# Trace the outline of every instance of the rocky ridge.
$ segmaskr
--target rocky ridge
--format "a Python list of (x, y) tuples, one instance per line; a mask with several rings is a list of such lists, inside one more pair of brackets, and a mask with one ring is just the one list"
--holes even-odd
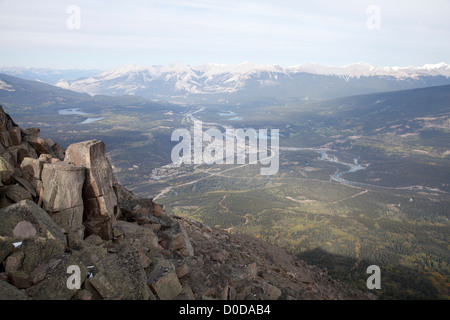
[(306, 264), (278, 247), (248, 236), (232, 234), (165, 212), (161, 206), (150, 199), (138, 197), (115, 181), (103, 141), (93, 140), (72, 144), (65, 150), (50, 139), (42, 139), (37, 128), (21, 129), (0, 107), (0, 300), (13, 299), (57, 300), (138, 299), (142, 300), (255, 299), (372, 299), (372, 296), (349, 288), (328, 276), (327, 272)]

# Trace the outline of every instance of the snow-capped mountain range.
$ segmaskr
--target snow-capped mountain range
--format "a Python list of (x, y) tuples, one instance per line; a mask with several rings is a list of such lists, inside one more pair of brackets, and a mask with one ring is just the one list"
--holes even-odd
[(359, 62), (361, 63), (356, 63), (347, 65), (334, 67), (335, 66), (324, 66), (313, 63), (291, 67), (287, 69), (292, 72), (302, 72), (325, 75), (335, 75), (347, 78), (356, 78), (374, 76), (391, 76), (398, 79), (413, 78), (417, 78), (421, 76), (439, 76), (450, 77), (450, 65), (445, 63), (433, 64), (427, 64), (421, 67), (410, 66), (408, 67), (380, 67), (365, 63)]
[(55, 84), (59, 87), (93, 95), (137, 95), (156, 100), (186, 103), (213, 103), (276, 102), (304, 99), (329, 98), (348, 95), (450, 84), (450, 65), (445, 63), (429, 64), (419, 67), (380, 67), (365, 63), (356, 63), (343, 66), (325, 66), (313, 63), (288, 67), (272, 64), (260, 65), (247, 62), (240, 64), (232, 65), (208, 63), (197, 66), (190, 66), (179, 63), (159, 66), (142, 66), (130, 64), (77, 80), (61, 79)]

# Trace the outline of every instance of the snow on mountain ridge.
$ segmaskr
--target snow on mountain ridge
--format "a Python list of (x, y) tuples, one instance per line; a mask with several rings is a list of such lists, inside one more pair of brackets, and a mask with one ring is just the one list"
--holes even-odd
[(76, 91), (85, 92), (91, 94), (105, 93), (112, 94), (136, 94), (139, 90), (147, 89), (158, 91), (171, 91), (181, 95), (192, 94), (217, 94), (238, 92), (253, 81), (262, 87), (273, 86), (282, 77), (292, 78), (301, 73), (336, 76), (348, 81), (352, 78), (369, 77), (388, 77), (392, 79), (402, 80), (411, 78), (416, 80), (423, 76), (439, 76), (450, 77), (450, 65), (445, 63), (427, 64), (421, 67), (380, 67), (364, 62), (359, 62), (341, 66), (326, 66), (314, 63), (284, 67), (274, 64), (256, 64), (248, 62), (230, 65), (226, 64), (208, 63), (197, 66), (186, 65), (178, 62), (165, 65), (141, 66), (133, 63), (109, 70), (95, 76), (75, 81), (60, 81), (57, 85)]
[(432, 65), (433, 64), (428, 64), (422, 67), (417, 67), (413, 66), (409, 67), (379, 67), (368, 63), (360, 62), (341, 66), (328, 66), (312, 63), (288, 67), (289, 70), (294, 73), (299, 72), (304, 72), (313, 74), (328, 75), (334, 75), (338, 76), (359, 78), (363, 76), (391, 76), (399, 79), (414, 78), (421, 75), (433, 75), (431, 76), (441, 75), (446, 77), (450, 77), (450, 65), (443, 63)]
[(361, 62), (340, 66), (327, 66), (314, 63), (284, 67), (274, 64), (266, 64), (260, 65), (248, 62), (237, 64), (228, 64), (206, 63), (199, 66), (191, 66), (177, 62), (166, 65), (143, 66), (132, 63), (106, 71), (94, 77), (106, 80), (133, 74), (145, 73), (154, 77), (170, 74), (184, 75), (184, 79), (199, 78), (204, 78), (209, 80), (218, 75), (229, 74), (231, 79), (232, 75), (255, 74), (266, 72), (289, 74), (303, 72), (313, 74), (347, 76), (353, 77), (370, 76), (391, 76), (403, 78), (408, 76), (413, 77), (419, 74), (426, 75), (427, 71), (433, 73), (429, 75), (442, 75), (450, 78), (450, 65), (443, 62), (436, 64), (426, 64), (421, 67), (412, 66), (404, 67), (383, 67), (375, 66), (369, 63)]

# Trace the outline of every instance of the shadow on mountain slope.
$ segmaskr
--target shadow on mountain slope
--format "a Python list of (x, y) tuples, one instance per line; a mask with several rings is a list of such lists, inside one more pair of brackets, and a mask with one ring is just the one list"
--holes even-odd
[(394, 299), (397, 300), (421, 300), (448, 299), (448, 294), (445, 283), (440, 285), (437, 281), (440, 275), (418, 271), (408, 267), (393, 263), (389, 264), (378, 264), (381, 270), (381, 290), (369, 290), (366, 285), (366, 281), (371, 274), (366, 273), (367, 267), (371, 265), (377, 265), (377, 263), (366, 260), (358, 260), (358, 259), (330, 253), (320, 248), (316, 248), (304, 252), (298, 255), (299, 258), (309, 264), (327, 269), (329, 275), (334, 278), (342, 281), (355, 288), (365, 292), (371, 292), (377, 295), (379, 299), (386, 300)]

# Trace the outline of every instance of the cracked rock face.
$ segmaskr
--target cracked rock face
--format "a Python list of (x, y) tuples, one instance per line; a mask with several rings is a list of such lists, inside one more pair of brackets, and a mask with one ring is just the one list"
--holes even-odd
[(84, 236), (83, 214), (84, 206), (82, 195), (82, 188), (84, 184), (85, 174), (85, 168), (69, 164), (65, 162), (59, 162), (51, 164), (44, 164), (42, 172), (42, 199), (45, 208), (56, 223), (60, 226), (64, 233), (68, 234), (68, 241), (82, 240)]
[(72, 144), (67, 149), (64, 161), (85, 168), (85, 177), (82, 192), (85, 205), (84, 208), (85, 224), (87, 235), (92, 234), (98, 234), (104, 239), (113, 239), (113, 228), (116, 218), (119, 214), (118, 199), (114, 186), (116, 184), (111, 165), (106, 156), (105, 146), (102, 141), (94, 140)]

